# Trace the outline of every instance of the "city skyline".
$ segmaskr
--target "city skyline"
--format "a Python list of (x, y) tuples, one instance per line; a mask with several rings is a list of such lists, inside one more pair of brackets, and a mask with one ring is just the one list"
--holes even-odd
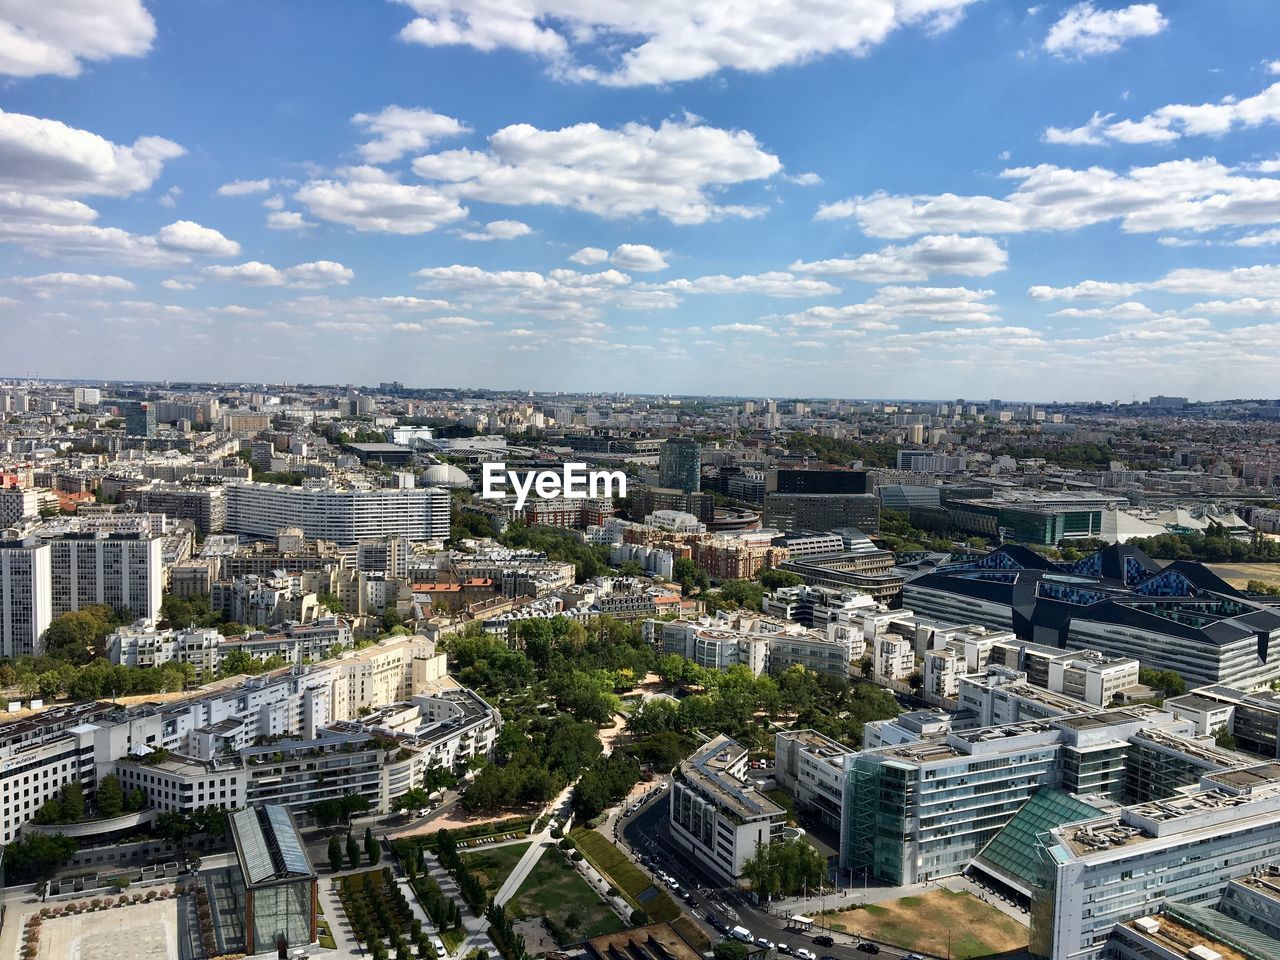
[(1280, 366), (1280, 139), (1280, 54), (1266, 3), (1241, 0), (1217, 11), (1177, 4), (1050, 3), (1028, 8), (957, 0), (866, 0), (833, 10), (802, 0), (777, 8), (740, 4), (731, 21), (712, 3), (630, 6), (538, 0), (500, 14), (473, 0), (306, 6), (214, 2), (198, 7), (76, 0), (66, 21), (29, 11), (0, 13), (0, 241), (0, 322), (11, 376), (209, 381), (470, 383), (486, 388), (715, 396), (1022, 397), (1038, 402), (1127, 399), (1152, 395), (1268, 397)]

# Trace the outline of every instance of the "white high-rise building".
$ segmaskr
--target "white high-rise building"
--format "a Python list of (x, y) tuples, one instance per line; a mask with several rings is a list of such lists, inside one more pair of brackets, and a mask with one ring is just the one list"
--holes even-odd
[(385, 537), (403, 537), (413, 541), (445, 540), (449, 534), (451, 500), (449, 490), (440, 487), (364, 489), (353, 487), (300, 487), (249, 482), (227, 484), (227, 507), (226, 530), (264, 539), (273, 538), (281, 526), (299, 527), (308, 539), (322, 539), (344, 544)]
[(0, 656), (9, 657), (39, 654), (43, 650), (42, 636), (53, 618), (51, 562), (51, 551), (48, 545), (34, 539), (0, 539)]
[(160, 614), (163, 586), (163, 538), (135, 533), (77, 533), (62, 535), (49, 540), (54, 616), (100, 604), (119, 610), (127, 609), (135, 618), (157, 619)]

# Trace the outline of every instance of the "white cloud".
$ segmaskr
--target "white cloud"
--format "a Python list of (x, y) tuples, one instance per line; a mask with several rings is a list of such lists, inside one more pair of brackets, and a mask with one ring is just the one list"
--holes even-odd
[(267, 198), (262, 201), (262, 206), (268, 210), (277, 211), (283, 210), (285, 203), (284, 197), (279, 194), (275, 194)]
[(1006, 269), (1008, 253), (989, 237), (963, 237), (956, 235), (925, 236), (908, 246), (888, 246), (877, 252), (864, 254), (856, 258), (792, 263), (789, 269), (796, 272), (826, 275), (870, 282), (909, 281), (926, 280), (933, 275), (985, 276)]
[(44, 75), (75, 76), (81, 72), (83, 61), (98, 61), (119, 56), (141, 56), (149, 50), (156, 31), (153, 19), (139, 0), (8, 0), (0, 5), (0, 74), (25, 77)]
[(139, 138), (130, 147), (116, 144), (96, 134), (53, 120), (0, 110), (0, 188), (49, 194), (125, 196), (148, 189), (160, 174), (166, 161), (183, 155), (185, 151), (181, 146), (161, 137), (149, 136)]
[(171, 278), (161, 282), (161, 286), (167, 289), (177, 291), (189, 291), (195, 289), (195, 284)]
[(155, 237), (162, 248), (179, 252), (220, 257), (226, 257), (238, 255), (241, 249), (238, 243), (227, 238), (218, 231), (188, 220), (179, 220), (160, 229)]
[(1220, 136), (1240, 127), (1246, 129), (1280, 122), (1280, 82), (1276, 82), (1254, 96), (1242, 99), (1228, 97), (1218, 103), (1164, 105), (1139, 120), (1123, 120), (1112, 122), (1112, 114), (1101, 115), (1096, 113), (1084, 127), (1066, 130), (1050, 126), (1045, 132), (1044, 139), (1050, 143), (1096, 145), (1111, 141), (1129, 144), (1166, 143), (1188, 136)]
[(1262, 316), (1280, 318), (1280, 298), (1264, 299), (1253, 297), (1247, 297), (1229, 301), (1217, 300), (1193, 304), (1189, 311), (1226, 316)]
[(332, 285), (345, 285), (354, 278), (354, 272), (341, 264), (333, 261), (324, 260), (299, 264), (282, 270), (260, 261), (251, 261), (233, 266), (212, 266), (204, 268), (204, 273), (218, 279), (233, 280), (256, 286), (284, 286), (310, 288)]
[(804, 186), (817, 186), (822, 185), (824, 181), (821, 176), (813, 172), (804, 172), (797, 175), (786, 177), (789, 181), (797, 185)]
[(418, 234), (432, 231), (440, 226), (465, 218), (468, 212), (456, 199), (431, 186), (403, 184), (375, 168), (362, 167), (348, 170), (346, 180), (314, 180), (302, 185), (293, 196), (308, 207), (312, 214), (324, 220), (346, 224), (362, 232), (384, 232), (400, 234)]
[(272, 188), (273, 182), (269, 177), (255, 180), (238, 180), (221, 185), (216, 192), (219, 196), (241, 196), (267, 192)]
[(17, 191), (2, 191), (0, 195), (0, 223), (35, 222), (45, 224), (78, 224), (89, 223), (97, 218), (97, 211), (80, 201), (25, 193)]
[[(576, 0), (405, 0), (418, 16), (401, 30), (400, 39), (429, 46), (467, 45), (484, 52), (506, 47), (549, 59), (556, 76), (617, 86), (660, 84), (701, 78), (728, 68), (757, 73), (831, 54), (865, 55), (901, 26), (919, 26), (932, 33), (951, 28), (972, 0), (844, 0), (838, 4), (820, 0), (740, 0), (732, 5), (712, 0), (653, 0), (644, 4), (626, 0), (596, 0), (589, 4)], [(603, 67), (575, 62), (575, 47), (587, 47), (585, 59), (607, 61)]]
[(609, 252), (604, 249), (588, 246), (580, 249), (573, 254), (568, 259), (571, 261), (583, 265), (592, 265), (607, 262), (609, 258)]
[(722, 187), (770, 178), (782, 169), (778, 158), (762, 149), (751, 132), (710, 127), (690, 118), (664, 121), (657, 129), (631, 122), (618, 129), (606, 129), (594, 123), (583, 123), (557, 130), (542, 130), (525, 123), (503, 127), (489, 138), (487, 151), (457, 150), (422, 156), (413, 162), (413, 170), (424, 179), (440, 182), (451, 196), (502, 204), (566, 206), (612, 219), (654, 212), (676, 224), (692, 224), (728, 216), (753, 216), (759, 210), (715, 202), (710, 194)]
[(1206, 230), (1222, 226), (1272, 223), (1280, 219), (1280, 179), (1248, 175), (1239, 168), (1227, 168), (1211, 157), (1198, 160), (1177, 160), (1118, 173), (1099, 166), (1078, 170), (1048, 165), (1006, 169), (1001, 176), (1020, 181), (1015, 191), (1003, 198), (949, 194), (906, 196), (875, 194), (821, 206), (814, 218), (824, 220), (853, 217), (867, 235), (895, 238), (927, 233), (1017, 233), (1039, 230), (1065, 231), (1118, 219), (1124, 231), (1134, 233), (1189, 229)]
[(268, 213), (266, 224), (269, 229), (278, 230), (304, 230), (316, 227), (316, 223), (306, 220), (300, 213), (293, 211), (274, 210)]
[(735, 322), (715, 325), (710, 328), (713, 333), (738, 333), (776, 335), (775, 331), (770, 327), (762, 324)]
[(1275, 60), (1264, 63), (1264, 68), (1269, 74), (1276, 75), (1280, 75), (1280, 60)]
[(624, 243), (619, 245), (610, 257), (610, 262), (621, 269), (636, 272), (652, 272), (664, 270), (668, 268), (664, 252), (643, 244)]
[(1280, 228), (1243, 235), (1233, 241), (1232, 245), (1243, 247), (1266, 246), (1280, 244)]
[(66, 272), (55, 272), (36, 276), (20, 277), (12, 278), (11, 282), (43, 289), (70, 288), (100, 290), (134, 290), (136, 285), (120, 276)]
[(1139, 37), (1148, 37), (1160, 33), (1168, 24), (1155, 3), (1134, 4), (1118, 10), (1099, 10), (1089, 1), (1072, 6), (1050, 29), (1043, 44), (1045, 51), (1064, 58), (1079, 58), (1117, 51), (1128, 40)]
[(180, 187), (176, 186), (171, 186), (168, 190), (157, 199), (158, 203), (167, 208), (173, 208), (176, 204), (177, 200), (181, 195), (182, 191)]
[(604, 249), (593, 247), (584, 247), (569, 256), (569, 261), (584, 265), (593, 265), (608, 262), (617, 267), (635, 272), (652, 272), (667, 269), (668, 265), (665, 252), (643, 244), (624, 243), (619, 245), (612, 253)]
[(463, 231), (458, 234), (462, 239), (481, 242), (514, 239), (532, 233), (532, 228), (522, 221), (505, 219), (487, 222), (481, 230), (475, 231)]
[(751, 294), (782, 298), (824, 296), (840, 292), (838, 288), (824, 281), (796, 277), (788, 272), (773, 271), (760, 274), (734, 277), (725, 275), (711, 275), (688, 279), (677, 279), (648, 287), (652, 289), (691, 294)]
[(1067, 308), (1054, 312), (1051, 316), (1075, 319), (1113, 319), (1127, 321), (1133, 321), (1153, 319), (1162, 316), (1145, 305), (1135, 301), (1127, 301), (1109, 307), (1089, 308)]
[(358, 113), (350, 119), (376, 138), (360, 146), (359, 150), (366, 163), (377, 164), (392, 162), (409, 152), (427, 149), (434, 141), (468, 132), (470, 128), (459, 120), (425, 109), (414, 109), (391, 105), (376, 114)]
[(819, 306), (778, 318), (798, 328), (860, 332), (898, 329), (898, 320), (921, 319), (936, 323), (989, 323), (997, 320), (997, 305), (986, 301), (995, 294), (992, 290), (974, 290), (963, 287), (908, 287), (895, 285), (880, 288), (874, 295), (863, 302), (835, 307)]
[(1133, 295), (1143, 289), (1143, 285), (1136, 283), (1128, 283), (1087, 280), (1074, 285), (1065, 287), (1054, 287), (1043, 285), (1032, 286), (1028, 291), (1028, 295), (1036, 300), (1113, 300)]

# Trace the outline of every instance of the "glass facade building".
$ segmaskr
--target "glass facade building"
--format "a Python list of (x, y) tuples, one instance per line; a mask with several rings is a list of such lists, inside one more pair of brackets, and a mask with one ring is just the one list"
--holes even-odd
[(683, 438), (670, 438), (663, 443), (659, 452), (659, 487), (675, 489), (687, 494), (699, 492), (701, 485), (701, 445), (695, 440)]
[[(234, 917), (223, 924), (225, 947), (249, 954), (270, 953), (316, 943), (317, 879), (288, 808), (278, 805), (255, 806), (232, 813), (230, 824), (239, 865), (228, 872), (228, 888), (221, 902), (232, 904)], [(230, 942), (238, 934), (240, 943)]]

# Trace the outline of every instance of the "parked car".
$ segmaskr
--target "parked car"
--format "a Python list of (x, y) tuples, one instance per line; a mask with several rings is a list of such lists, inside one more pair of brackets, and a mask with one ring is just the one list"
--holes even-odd
[(727, 927), (724, 921), (716, 914), (712, 913), (708, 913), (706, 920), (713, 928), (722, 933), (727, 932)]
[(776, 945), (764, 936), (756, 938), (755, 944), (768, 950), (774, 950)]
[(858, 950), (872, 955), (880, 953), (880, 947), (875, 943), (868, 941), (863, 941), (858, 944), (856, 948)]
[(794, 954), (800, 960), (817, 960), (817, 955), (806, 948), (797, 948)]
[(789, 955), (793, 954), (792, 948), (785, 943), (779, 942), (777, 945), (777, 950), (781, 953)]
[(919, 954), (915, 953), (911, 953), (904, 956), (903, 960), (924, 960), (923, 956)]
[(820, 935), (812, 938), (812, 943), (819, 946), (830, 947), (834, 945), (834, 941), (832, 937), (828, 935)]

